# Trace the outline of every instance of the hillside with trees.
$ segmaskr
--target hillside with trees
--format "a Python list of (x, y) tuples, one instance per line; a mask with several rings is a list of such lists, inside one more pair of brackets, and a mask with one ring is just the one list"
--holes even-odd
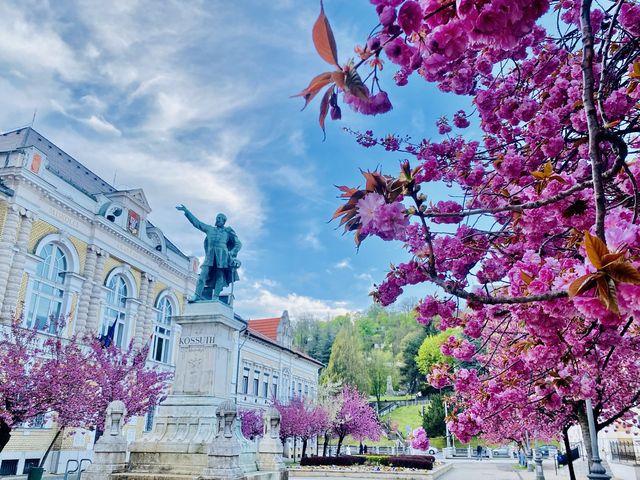
[(380, 401), (387, 391), (387, 378), (391, 376), (394, 392), (415, 394), (428, 388), (426, 382), (424, 373), (418, 368), (417, 359), (420, 348), (426, 339), (437, 331), (431, 326), (426, 327), (417, 323), (415, 319), (416, 311), (409, 305), (396, 310), (373, 305), (365, 313), (348, 316), (338, 316), (330, 320), (322, 320), (308, 316), (302, 316), (294, 325), (294, 347), (322, 361), (326, 366), (322, 374), (322, 381), (350, 385), (354, 386)]

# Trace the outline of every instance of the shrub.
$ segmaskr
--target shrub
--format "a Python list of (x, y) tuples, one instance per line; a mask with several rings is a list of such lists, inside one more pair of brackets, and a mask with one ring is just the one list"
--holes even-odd
[(328, 465), (341, 466), (363, 465), (367, 461), (367, 457), (350, 456), (326, 457), (318, 456), (313, 457), (305, 457), (301, 459), (300, 466), (324, 466)]
[(389, 465), (397, 467), (402, 467), (419, 469), (432, 470), (434, 462), (434, 457), (430, 456), (401, 456), (397, 457), (389, 457)]
[(300, 466), (344, 466), (365, 465), (363, 464), (374, 465), (402, 467), (429, 470), (433, 469), (435, 457), (427, 455), (399, 456), (393, 457), (385, 455), (369, 455), (365, 456), (350, 456), (328, 457), (317, 456), (301, 458)]

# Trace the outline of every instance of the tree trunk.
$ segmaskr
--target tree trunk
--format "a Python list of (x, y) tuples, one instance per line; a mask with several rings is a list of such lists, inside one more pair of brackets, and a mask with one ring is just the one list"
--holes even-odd
[(0, 420), (0, 452), (2, 452), (4, 448), (9, 441), (11, 436), (11, 428), (2, 420)]
[(294, 463), (296, 459), (297, 447), (297, 438), (298, 437), (294, 436), (293, 457)]
[(571, 449), (569, 441), (568, 432), (568, 427), (563, 428), (563, 441), (564, 445), (567, 455), (567, 465), (569, 472), (570, 480), (576, 480), (575, 472), (573, 463), (573, 459), (571, 453)]
[(344, 439), (344, 435), (341, 435), (339, 438), (337, 446), (336, 456), (339, 456), (341, 448), (342, 443)]
[(592, 454), (591, 441), (590, 433), (588, 425), (588, 420), (584, 409), (578, 412), (577, 415), (578, 421), (581, 429), (584, 445), (585, 450), (587, 455), (587, 458), (589, 469), (591, 465)]
[(302, 448), (301, 459), (305, 457), (306, 455), (307, 444), (308, 440), (307, 438), (303, 438), (302, 441)]
[(58, 429), (55, 435), (49, 445), (46, 451), (39, 464), (40, 469), (41, 468), (43, 467), (48, 456), (54, 444), (62, 432), (64, 428), (59, 428), (61, 429)]
[(323, 455), (321, 456), (326, 457), (327, 455), (327, 451), (329, 439), (329, 435), (328, 432), (325, 432), (324, 436), (323, 451)]

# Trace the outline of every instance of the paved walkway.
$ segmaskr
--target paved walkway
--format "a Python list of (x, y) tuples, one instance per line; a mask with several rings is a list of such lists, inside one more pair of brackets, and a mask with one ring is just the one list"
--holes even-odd
[[(535, 472), (529, 472), (525, 470), (516, 469), (517, 463), (510, 461), (498, 461), (448, 460), (454, 464), (454, 468), (439, 479), (444, 480), (535, 480)], [(556, 472), (553, 462), (547, 460), (543, 462), (543, 469), (546, 480), (564, 480), (569, 479), (569, 473), (567, 468), (563, 467)], [(577, 478), (582, 479), (586, 479), (587, 470), (586, 466), (586, 462), (577, 461), (575, 465)]]

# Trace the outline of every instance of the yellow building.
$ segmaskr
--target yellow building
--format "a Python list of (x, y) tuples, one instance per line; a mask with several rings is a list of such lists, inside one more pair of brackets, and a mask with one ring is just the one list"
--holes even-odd
[[(0, 324), (9, 324), (15, 315), (22, 315), (27, 326), (35, 326), (47, 334), (50, 315), (68, 317), (67, 334), (102, 333), (116, 320), (114, 342), (125, 347), (131, 340), (138, 348), (152, 338), (152, 348), (149, 361), (163, 368), (171, 369), (179, 332), (171, 322), (171, 315), (180, 314), (186, 296), (194, 290), (198, 263), (196, 258), (185, 255), (162, 234), (148, 219), (151, 209), (141, 189), (119, 191), (79, 163), (32, 128), (23, 128), (0, 135), (0, 297)], [(32, 422), (31, 428), (14, 429), (10, 442), (0, 455), (0, 474), (23, 473), (24, 469), (41, 457), (55, 433), (55, 425), (45, 417)], [(92, 435), (78, 433), (70, 437), (63, 436), (48, 465), (50, 471), (60, 471), (69, 458), (84, 458), (93, 443)], [(144, 419), (135, 419), (128, 427), (131, 440), (144, 426)]]

